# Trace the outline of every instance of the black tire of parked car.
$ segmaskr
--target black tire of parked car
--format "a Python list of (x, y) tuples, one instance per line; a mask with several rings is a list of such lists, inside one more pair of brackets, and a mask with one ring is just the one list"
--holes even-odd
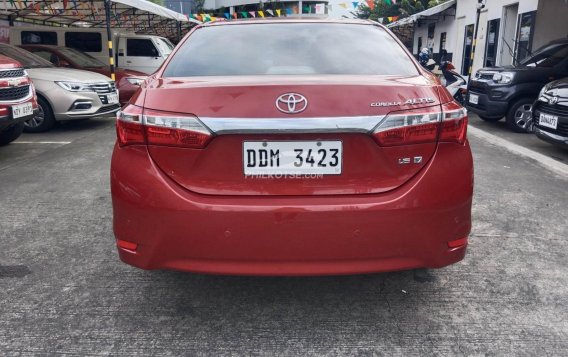
[(510, 108), (506, 117), (507, 126), (512, 130), (519, 133), (530, 133), (534, 131), (534, 128), (532, 122), (532, 106), (535, 99), (534, 98), (524, 97), (514, 102)]
[(495, 122), (499, 121), (504, 117), (488, 117), (479, 115), (480, 119), (481, 119), (488, 122)]
[(17, 139), (21, 134), (22, 133), (24, 128), (24, 124), (22, 123), (17, 123), (1, 131), (0, 132), (0, 146), (6, 145)]
[(55, 119), (50, 104), (42, 97), (38, 96), (38, 100), (39, 111), (36, 117), (25, 122), (24, 132), (29, 132), (35, 133), (39, 132), (44, 132), (49, 130), (53, 127), (55, 123)]

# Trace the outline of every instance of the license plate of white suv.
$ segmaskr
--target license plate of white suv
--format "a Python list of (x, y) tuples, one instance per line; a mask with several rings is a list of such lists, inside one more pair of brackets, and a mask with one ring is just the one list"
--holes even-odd
[(17, 105), (12, 106), (12, 115), (13, 119), (15, 119), (27, 116), (33, 114), (33, 110), (32, 103), (27, 102), (29, 103), (25, 103)]
[(115, 104), (119, 102), (119, 99), (117, 94), (111, 93), (112, 94), (107, 94), (107, 103), (110, 104)]
[(243, 145), (243, 158), (244, 174), (248, 176), (251, 175), (339, 175), (342, 171), (342, 141), (323, 141), (245, 141)]
[(558, 116), (551, 115), (543, 113), (540, 113), (539, 120), (539, 125), (550, 128), (555, 129), (557, 128), (558, 122)]

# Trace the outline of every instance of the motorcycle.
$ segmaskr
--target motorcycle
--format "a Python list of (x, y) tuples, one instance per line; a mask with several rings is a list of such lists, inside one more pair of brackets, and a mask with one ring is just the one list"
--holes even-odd
[(444, 61), (440, 64), (440, 68), (443, 77), (445, 81), (445, 86), (454, 99), (462, 105), (464, 105), (467, 92), (467, 82), (465, 78), (455, 71), (455, 66), (449, 61)]

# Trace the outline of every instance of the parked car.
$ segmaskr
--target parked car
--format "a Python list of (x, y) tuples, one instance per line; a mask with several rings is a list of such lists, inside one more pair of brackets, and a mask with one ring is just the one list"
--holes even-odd
[(54, 67), (51, 63), (21, 48), (5, 44), (0, 44), (0, 54), (16, 60), (23, 65), (33, 82), (36, 89), (39, 108), (38, 114), (31, 119), (25, 122), (25, 131), (40, 132), (48, 130), (58, 121), (86, 119), (98, 116), (113, 114), (120, 109), (118, 94), (115, 87), (115, 83), (105, 76), (100, 74), (81, 70)]
[[(19, 46), (49, 61), (57, 67), (73, 68), (90, 71), (102, 74), (110, 78), (112, 74), (108, 65), (85, 53), (72, 48), (68, 48), (59, 46), (41, 45), (24, 45)], [(117, 68), (115, 71), (117, 87), (119, 94), (120, 104), (123, 105), (127, 103), (139, 87), (146, 77), (144, 73), (136, 71)]]
[(540, 139), (568, 149), (568, 77), (564, 79), (552, 82), (546, 85), (541, 91), (538, 98), (533, 107), (533, 120), (535, 128), (535, 133)]
[(23, 130), (25, 121), (33, 117), (38, 108), (34, 87), (26, 72), (20, 63), (8, 57), (0, 56), (0, 145), (5, 145), (17, 139), (21, 134)]
[[(108, 45), (106, 29), (94, 27), (90, 28), (66, 27), (16, 26), (10, 28), (10, 45), (51, 45), (72, 48), (85, 52), (103, 62), (108, 62)], [(112, 45), (115, 50), (115, 63), (117, 67), (150, 74), (156, 71), (173, 50), (174, 46), (167, 38), (154, 35), (145, 35), (130, 33), (124, 33), (113, 30), (112, 37)]]
[(468, 86), (467, 107), (470, 111), (477, 113), (481, 119), (488, 121), (497, 121), (505, 117), (509, 128), (517, 132), (532, 132), (532, 106), (543, 86), (550, 81), (568, 76), (568, 39), (554, 41), (542, 47), (514, 66), (494, 67), (484, 68), (476, 72), (475, 76), (471, 78)]
[(221, 274), (293, 275), (352, 274), (450, 265), (464, 258), (471, 225), (473, 181), (472, 155), (466, 136), (468, 111), (456, 102), (434, 75), (423, 69), (395, 36), (381, 24), (359, 20), (341, 21), (308, 19), (276, 20), (202, 24), (188, 34), (160, 70), (150, 77), (131, 101), (117, 116), (117, 139), (111, 163), (111, 184), (115, 233), (119, 254), (124, 262), (145, 269), (168, 269)]

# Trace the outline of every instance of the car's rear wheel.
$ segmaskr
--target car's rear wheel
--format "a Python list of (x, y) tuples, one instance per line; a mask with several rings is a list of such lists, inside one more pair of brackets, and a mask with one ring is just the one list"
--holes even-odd
[(17, 139), (21, 134), (24, 128), (24, 124), (23, 123), (19, 123), (11, 126), (1, 131), (0, 132), (0, 146), (9, 144), (11, 142)]
[(501, 117), (488, 117), (479, 115), (480, 119), (481, 119), (488, 122), (496, 122), (501, 120), (503, 118)]
[(55, 124), (55, 119), (50, 104), (44, 99), (38, 96), (38, 113), (31, 119), (25, 122), (24, 131), (29, 132), (42, 132), (50, 130)]
[(534, 128), (532, 118), (532, 108), (534, 99), (530, 98), (522, 98), (513, 103), (506, 117), (507, 125), (510, 129), (516, 132), (523, 133), (530, 133), (534, 131)]

